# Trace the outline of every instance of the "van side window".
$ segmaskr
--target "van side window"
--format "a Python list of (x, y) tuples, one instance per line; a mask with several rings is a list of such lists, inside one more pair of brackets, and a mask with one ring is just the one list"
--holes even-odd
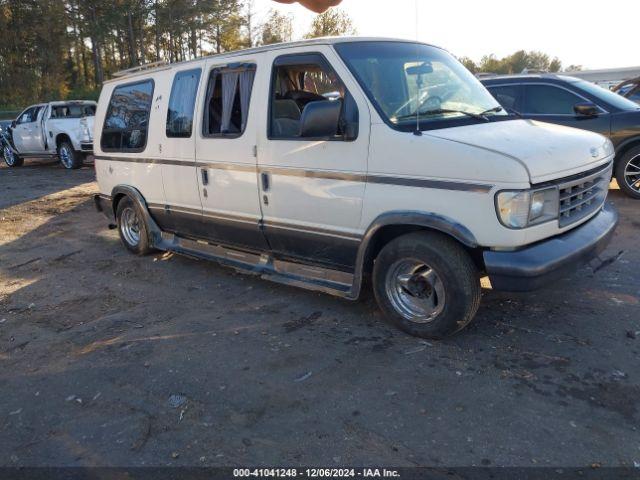
[(166, 133), (167, 137), (171, 137), (190, 138), (192, 133), (193, 119), (196, 98), (201, 72), (199, 68), (176, 73), (173, 83), (169, 103), (166, 127)]
[(239, 137), (244, 132), (248, 119), (249, 107), (256, 68), (255, 64), (240, 64), (219, 68), (215, 68), (211, 71), (208, 82), (205, 102), (203, 128), (203, 136), (208, 137)]
[(269, 139), (304, 139), (353, 140), (357, 138), (359, 121), (357, 105), (343, 83), (324, 57), (318, 53), (278, 57), (274, 63), (270, 100), (270, 114)]
[(113, 91), (104, 122), (101, 140), (101, 146), (104, 151), (121, 152), (133, 151), (142, 152), (146, 146), (147, 136), (154, 85), (152, 79), (139, 82), (118, 86)]

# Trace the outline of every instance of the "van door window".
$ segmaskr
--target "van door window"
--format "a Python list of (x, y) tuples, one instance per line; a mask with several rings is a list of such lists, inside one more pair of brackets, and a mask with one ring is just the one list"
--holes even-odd
[(167, 115), (166, 132), (167, 137), (190, 138), (192, 133), (193, 117), (196, 97), (201, 73), (201, 68), (178, 72), (175, 76), (172, 87)]
[(102, 132), (101, 146), (104, 151), (141, 152), (146, 146), (149, 121), (154, 85), (152, 79), (120, 86), (114, 89), (107, 111)]
[(270, 113), (269, 138), (274, 139), (293, 139), (356, 140), (358, 128), (358, 111), (355, 102), (338, 76), (321, 54), (281, 56), (274, 63), (270, 101)]
[(205, 103), (203, 129), (203, 136), (208, 137), (224, 136), (229, 137), (240, 137), (244, 131), (247, 123), (252, 89), (255, 76), (256, 68), (255, 64), (243, 64), (221, 68), (215, 68), (210, 72)]

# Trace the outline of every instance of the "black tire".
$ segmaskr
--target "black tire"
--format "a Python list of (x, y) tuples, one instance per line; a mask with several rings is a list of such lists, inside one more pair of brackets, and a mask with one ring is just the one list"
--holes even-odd
[[(469, 324), (474, 317), (480, 304), (481, 292), (479, 272), (469, 254), (453, 239), (437, 232), (426, 231), (408, 234), (395, 239), (385, 246), (375, 260), (373, 272), (373, 288), (376, 299), (387, 321), (410, 335), (432, 339), (441, 339), (459, 331)], [(403, 313), (402, 307), (406, 302), (397, 298), (408, 299), (408, 303), (422, 304), (428, 302), (438, 305), (430, 315), (412, 315), (406, 308)], [(425, 266), (408, 274), (400, 275), (403, 265), (413, 265), (413, 263)]]
[[(128, 250), (138, 255), (146, 255), (153, 251), (149, 238), (149, 230), (144, 218), (138, 208), (129, 197), (123, 197), (117, 205), (116, 217), (118, 230), (121, 241)], [(136, 229), (132, 223), (132, 214), (135, 218), (135, 222), (137, 229), (137, 236), (135, 231)]]
[(72, 144), (68, 140), (63, 140), (58, 146), (57, 152), (61, 163), (66, 169), (80, 169), (83, 165), (83, 156), (79, 152), (75, 151)]
[(7, 145), (3, 145), (3, 157), (5, 162), (7, 166), (12, 168), (17, 167), (21, 167), (24, 163), (24, 158), (21, 157), (15, 154), (11, 148)]
[[(620, 190), (628, 196), (635, 199), (640, 199), (640, 146), (636, 146), (627, 151), (616, 161), (615, 176)], [(633, 175), (637, 171), (639, 175)]]

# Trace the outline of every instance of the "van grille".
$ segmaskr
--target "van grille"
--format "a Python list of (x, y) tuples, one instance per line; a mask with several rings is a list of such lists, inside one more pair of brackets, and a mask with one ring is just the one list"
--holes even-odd
[(612, 163), (594, 172), (592, 171), (570, 179), (565, 179), (558, 181), (559, 195), (559, 226), (562, 228), (577, 222), (591, 214), (602, 206), (606, 199), (611, 178)]

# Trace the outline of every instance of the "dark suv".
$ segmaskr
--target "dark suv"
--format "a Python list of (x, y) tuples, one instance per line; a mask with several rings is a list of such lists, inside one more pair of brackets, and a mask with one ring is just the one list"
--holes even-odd
[(614, 169), (614, 174), (622, 191), (633, 198), (640, 199), (640, 105), (592, 83), (576, 78), (561, 75), (544, 74), (540, 75), (514, 75), (483, 78), (482, 82), (505, 109), (520, 115), (524, 118), (559, 124), (593, 131), (609, 137), (613, 143), (616, 151), (616, 163)]

